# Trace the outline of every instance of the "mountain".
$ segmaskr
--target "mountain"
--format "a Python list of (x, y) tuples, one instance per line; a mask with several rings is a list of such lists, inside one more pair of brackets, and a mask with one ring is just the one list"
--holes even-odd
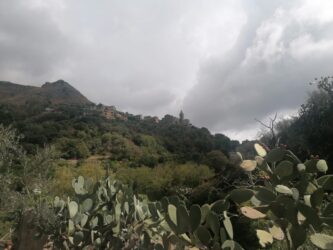
[[(95, 105), (69, 84), (62, 80), (51, 83), (47, 82), (40, 87), (20, 85), (8, 82), (0, 82), (0, 124), (11, 125), (23, 136), (22, 144), (27, 152), (32, 153), (39, 147), (43, 147), (48, 144), (56, 144), (65, 159), (78, 158), (84, 158), (90, 155), (108, 155), (114, 160), (125, 160), (134, 165), (154, 166), (163, 162), (173, 160), (184, 163), (190, 161), (201, 163), (208, 157), (223, 158), (225, 154), (236, 149), (239, 143), (221, 134), (212, 135), (206, 128), (198, 128), (191, 124), (189, 120), (184, 118), (183, 112), (179, 118), (167, 114), (161, 119), (155, 117), (136, 115), (119, 111), (113, 106)], [(225, 153), (216, 156), (216, 151), (212, 156), (208, 155), (213, 150), (218, 150)]]
[(17, 106), (25, 105), (32, 102), (36, 103), (49, 104), (91, 104), (91, 102), (77, 90), (68, 83), (62, 80), (59, 80), (54, 82), (47, 82), (40, 87), (22, 85), (10, 82), (0, 81), (0, 103), (6, 104), (19, 105)]

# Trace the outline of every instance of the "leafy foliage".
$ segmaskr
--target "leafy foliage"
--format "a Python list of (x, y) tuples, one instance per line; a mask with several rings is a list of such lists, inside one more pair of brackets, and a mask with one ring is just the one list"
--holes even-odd
[[(187, 247), (196, 247), (200, 249), (243, 249), (235, 240), (233, 216), (241, 220), (258, 221), (256, 232), (259, 244), (264, 248), (278, 241), (287, 249), (295, 249), (304, 244), (308, 236), (313, 245), (322, 249), (330, 249), (333, 243), (332, 237), (323, 232), (332, 229), (333, 214), (332, 205), (333, 175), (323, 175), (323, 160), (313, 159), (303, 163), (290, 151), (283, 148), (276, 148), (266, 153), (261, 145), (254, 145), (260, 155), (265, 155), (254, 168), (246, 171), (256, 171), (256, 167), (270, 177), (261, 185), (255, 185), (233, 189), (225, 197), (210, 204), (198, 205), (189, 205), (177, 196), (165, 197), (158, 202), (150, 202), (133, 193), (132, 184), (124, 185), (109, 178), (100, 181), (94, 186), (82, 177), (73, 180), (72, 184), (76, 194), (75, 198), (66, 201), (56, 197), (53, 205), (59, 226), (52, 229), (40, 227), (50, 235), (56, 246), (71, 249), (78, 247), (85, 249), (92, 246), (96, 249), (134, 249), (169, 249), (170, 244), (180, 249)], [(233, 207), (237, 207), (237, 214), (231, 211)]]
[(318, 155), (328, 161), (330, 165), (333, 164), (333, 145), (331, 139), (333, 135), (333, 89), (333, 81), (332, 77), (323, 77), (316, 80), (314, 84), (316, 85), (317, 89), (311, 93), (306, 103), (300, 107), (298, 116), (287, 120), (283, 120), (276, 124), (275, 128), (277, 135), (280, 139), (280, 143), (287, 145), (292, 150), (302, 159), (310, 158), (310, 154), (314, 156)]

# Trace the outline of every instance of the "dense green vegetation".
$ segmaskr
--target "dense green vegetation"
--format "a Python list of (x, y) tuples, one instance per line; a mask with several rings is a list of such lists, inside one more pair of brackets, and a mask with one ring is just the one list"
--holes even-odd
[[(301, 159), (306, 159), (312, 157), (310, 156), (324, 158), (328, 161), (329, 165), (333, 165), (333, 82), (333, 77), (322, 77), (313, 83), (317, 89), (311, 93), (305, 104), (300, 107), (298, 115), (290, 119), (280, 121), (275, 124), (274, 128), (276, 132), (276, 138), (279, 138), (279, 142), (286, 145), (291, 149), (298, 154)], [(268, 134), (262, 140), (267, 144), (271, 143), (271, 134)], [(331, 168), (329, 171), (332, 172)]]
[[(58, 249), (90, 249), (146, 249), (169, 249), (171, 245), (178, 249), (184, 249), (188, 247), (197, 247), (197, 249), (243, 249), (236, 239), (243, 240), (241, 236), (234, 234), (234, 226), (244, 226), (253, 220), (253, 227), (259, 242), (252, 242), (246, 245), (248, 249), (261, 247), (266, 248), (275, 242), (276, 246), (282, 249), (295, 249), (302, 245), (307, 248), (316, 246), (321, 249), (333, 249), (333, 237), (326, 233), (332, 233), (333, 219), (332, 207), (333, 175), (322, 175), (329, 168), (324, 160), (313, 159), (302, 163), (291, 151), (281, 148), (273, 149), (267, 153), (260, 144), (255, 144), (258, 155), (255, 160), (242, 160), (240, 166), (248, 173), (249, 185), (240, 187), (234, 187), (232, 192), (224, 193), (224, 197), (211, 204), (197, 205), (192, 205), (176, 196), (165, 197), (159, 201), (152, 202), (137, 194), (133, 188), (133, 183), (125, 185), (108, 177), (94, 184), (81, 176), (72, 180), (72, 185), (75, 191), (75, 197), (64, 200), (56, 196), (52, 207), (39, 204), (35, 221), (35, 231), (37, 236), (44, 234), (50, 235), (50, 242)], [(254, 184), (252, 174), (259, 170), (263, 172), (269, 177), (265, 183)]]
[[(333, 78), (327, 77), (316, 80), (317, 89), (300, 109), (298, 116), (272, 124), (272, 129), (258, 141), (235, 142), (222, 134), (213, 135), (205, 128), (198, 128), (190, 124), (182, 111), (178, 117), (167, 115), (160, 120), (154, 117), (142, 117), (118, 111), (114, 108), (88, 102), (80, 103), (52, 102), (28, 101), (23, 106), (10, 102), (0, 104), (0, 219), (0, 238), (14, 228), (20, 232), (27, 213), (33, 219), (34, 229), (29, 237), (42, 236), (43, 242), (50, 236), (50, 242), (60, 249), (81, 249), (85, 246), (93, 246), (97, 249), (168, 249), (171, 245), (180, 249), (194, 247), (201, 249), (248, 249), (295, 249), (332, 248), (332, 190), (332, 176), (324, 174), (333, 172), (328, 166), (333, 164), (332, 132), (333, 124)], [(23, 241), (21, 233), (14, 233), (10, 236), (18, 243)]]

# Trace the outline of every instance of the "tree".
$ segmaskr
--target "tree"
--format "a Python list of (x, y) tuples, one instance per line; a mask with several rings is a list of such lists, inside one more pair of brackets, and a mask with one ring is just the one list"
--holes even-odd
[(60, 138), (57, 143), (58, 148), (62, 153), (62, 157), (66, 159), (82, 159), (87, 158), (90, 154), (89, 150), (87, 146), (84, 141), (78, 139)]
[(319, 79), (316, 79), (314, 83), (310, 83), (318, 87), (312, 92), (311, 92), (306, 102), (301, 107), (297, 116), (289, 120), (285, 120), (275, 124), (276, 136), (280, 138), (280, 142), (286, 145), (303, 159), (318, 155), (328, 160), (329, 164), (333, 164), (333, 145), (332, 141), (333, 135), (333, 77), (323, 77)]
[(22, 150), (19, 144), (19, 139), (20, 141), (21, 137), (17, 135), (16, 130), (15, 130), (11, 127), (6, 127), (1, 124), (0, 125), (0, 173), (8, 173), (12, 171), (14, 169), (12, 169), (14, 162), (18, 160), (18, 159), (22, 153)]
[(272, 118), (269, 118), (269, 123), (265, 123), (257, 119), (254, 119), (258, 122), (268, 131), (263, 133), (262, 138), (263, 136), (262, 140), (264, 140), (266, 145), (272, 148), (276, 146), (279, 142), (278, 141), (277, 135), (276, 137), (275, 126), (277, 117), (277, 113), (274, 114), (276, 115)]
[(207, 154), (207, 158), (206, 163), (209, 167), (213, 168), (217, 173), (220, 172), (225, 169), (228, 164), (230, 164), (230, 163), (226, 155), (221, 151), (217, 150), (213, 150)]

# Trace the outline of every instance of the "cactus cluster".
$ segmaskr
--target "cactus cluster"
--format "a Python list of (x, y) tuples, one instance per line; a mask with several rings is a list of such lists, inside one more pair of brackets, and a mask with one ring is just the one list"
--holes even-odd
[(219, 200), (211, 204), (205, 204), (200, 207), (199, 205), (193, 205), (188, 209), (184, 203), (178, 199), (173, 197), (173, 199), (164, 198), (162, 201), (163, 202), (162, 211), (166, 212), (166, 221), (177, 241), (176, 245), (182, 249), (187, 246), (196, 246), (201, 249), (235, 249), (243, 249), (237, 242), (233, 241), (233, 227), (228, 212), (227, 212), (230, 204), (228, 200)]
[[(53, 203), (54, 211), (60, 222), (60, 228), (55, 228), (51, 233), (51, 238), (54, 243), (55, 247), (69, 249), (111, 249), (170, 249), (171, 245), (181, 249), (190, 246), (196, 246), (200, 249), (243, 249), (240, 245), (233, 240), (233, 227), (227, 211), (230, 205), (228, 200), (219, 200), (212, 204), (198, 205), (193, 205), (189, 208), (177, 196), (167, 197), (157, 202), (150, 202), (134, 194), (131, 185), (125, 185), (108, 177), (94, 185), (81, 176), (73, 180), (72, 184), (76, 194), (75, 198), (64, 200), (56, 196)], [(244, 195), (234, 193), (230, 199), (241, 200)]]
[(135, 248), (142, 249), (148, 249), (154, 246), (155, 234), (159, 234), (162, 228), (159, 224), (162, 216), (158, 212), (155, 203), (151, 203), (146, 200), (140, 200), (133, 192), (131, 185), (125, 185), (110, 178), (106, 178), (93, 185), (89, 181), (80, 176), (72, 182), (76, 195), (74, 199), (63, 200), (56, 196), (53, 205), (54, 210), (58, 218), (61, 222), (61, 227), (54, 230), (51, 234), (51, 238), (57, 248), (62, 249), (101, 249), (120, 249), (124, 248), (131, 249)]
[[(304, 243), (310, 234), (311, 243), (322, 249), (332, 249), (333, 237), (318, 232), (332, 230), (333, 222), (333, 198), (331, 193), (333, 190), (333, 175), (324, 175), (328, 169), (327, 165), (325, 160), (311, 159), (303, 163), (290, 151), (284, 148), (276, 148), (268, 152), (259, 144), (254, 145), (258, 155), (255, 159), (257, 163), (255, 168), (251, 167), (252, 171), (257, 169), (269, 177), (262, 183), (251, 188), (253, 195), (248, 191), (248, 199), (251, 202), (245, 206), (240, 203), (240, 210), (243, 215), (251, 219), (259, 219), (265, 222), (266, 228), (257, 229), (257, 235), (259, 239), (259, 243), (264, 247), (276, 240), (286, 240), (289, 249), (296, 249)], [(241, 192), (236, 189), (230, 195), (234, 192)], [(244, 192), (243, 197), (247, 196)]]
[[(311, 244), (321, 249), (333, 249), (333, 237), (324, 232), (332, 232), (333, 222), (333, 175), (324, 175), (328, 168), (325, 160), (311, 159), (303, 163), (290, 151), (284, 148), (277, 148), (267, 152), (260, 144), (256, 144), (255, 148), (258, 153), (254, 160), (241, 160), (240, 165), (248, 174), (253, 182), (252, 175), (259, 172), (269, 177), (259, 181), (254, 178), (255, 184), (235, 188), (221, 199), (211, 204), (205, 204), (201, 206), (195, 204), (190, 206), (176, 196), (166, 197), (156, 202), (150, 202), (142, 196), (135, 194), (131, 185), (125, 185), (109, 177), (94, 184), (80, 176), (73, 180), (72, 184), (76, 194), (74, 198), (65, 200), (55, 196), (53, 207), (55, 213), (61, 226), (55, 228), (50, 234), (55, 246), (61, 249), (149, 249), (167, 250), (171, 248), (184, 249), (195, 247), (199, 249), (228, 250), (236, 250), (243, 249), (241, 245), (234, 240), (233, 224), (230, 217), (235, 216), (234, 220), (258, 221), (256, 231), (259, 244), (264, 248), (277, 241), (285, 244), (283, 248), (296, 249), (303, 244), (309, 237)], [(238, 210), (239, 214), (231, 213), (231, 209)]]

